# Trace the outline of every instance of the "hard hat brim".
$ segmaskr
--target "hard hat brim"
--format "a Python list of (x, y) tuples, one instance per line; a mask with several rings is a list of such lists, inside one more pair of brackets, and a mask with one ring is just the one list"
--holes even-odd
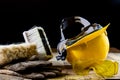
[(81, 38), (79, 39), (81, 40), (76, 41), (76, 42), (69, 46), (66, 47), (69, 48), (76, 46), (80, 44), (85, 43), (95, 38), (101, 34), (102, 33), (104, 33), (110, 24), (111, 23), (108, 24), (104, 27), (100, 29), (90, 33), (86, 35)]

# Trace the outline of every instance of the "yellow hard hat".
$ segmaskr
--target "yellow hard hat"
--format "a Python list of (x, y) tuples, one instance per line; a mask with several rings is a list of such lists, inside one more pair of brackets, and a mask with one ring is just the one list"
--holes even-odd
[(77, 38), (82, 37), (74, 43), (66, 47), (67, 49), (66, 48), (67, 52), (67, 58), (68, 62), (71, 62), (69, 63), (74, 64), (76, 61), (81, 60), (95, 60), (95, 61), (97, 60), (102, 61), (106, 59), (109, 49), (109, 42), (106, 32), (106, 30), (109, 25), (109, 24), (104, 27), (90, 33), (83, 36), (83, 37), (80, 36)]
[[(72, 65), (73, 69), (76, 73), (81, 75), (88, 74), (90, 69), (92, 69), (98, 74), (104, 77), (112, 76), (116, 74), (117, 74), (118, 70), (118, 62), (114, 62), (110, 60), (106, 60), (107, 58), (108, 52), (109, 54), (110, 43), (108, 38), (106, 29), (107, 29), (110, 24), (110, 23), (105, 26), (101, 26), (100, 24), (95, 23), (91, 25), (90, 26), (89, 22), (84, 19), (85, 22), (81, 24), (86, 25), (84, 24), (88, 23), (87, 26), (81, 27), (80, 32), (77, 36), (70, 38), (68, 38), (64, 37), (63, 30), (62, 28), (61, 31), (61, 37), (62, 37), (60, 42), (57, 47), (57, 48), (59, 55), (58, 54), (57, 59), (65, 60), (65, 59)], [(82, 21), (80, 20), (84, 18), (82, 18), (80, 17), (79, 21), (77, 21), (77, 22), (81, 23)], [(110, 70), (106, 69), (109, 67), (112, 69)], [(63, 28), (67, 28), (65, 27), (60, 27)], [(78, 18), (76, 19), (78, 20)]]

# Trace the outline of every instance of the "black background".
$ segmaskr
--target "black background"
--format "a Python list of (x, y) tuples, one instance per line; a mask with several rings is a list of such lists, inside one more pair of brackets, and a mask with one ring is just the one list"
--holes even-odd
[(80, 16), (85, 18), (92, 23), (96, 22), (97, 23), (101, 24), (103, 26), (108, 25), (106, 24), (111, 23), (107, 30), (110, 43), (111, 47), (115, 47), (120, 49), (120, 41), (119, 37), (120, 31), (119, 32), (120, 23), (120, 19), (119, 21), (120, 15), (120, 11), (119, 13), (120, 7), (120, 1), (118, 0), (0, 0), (0, 44), (8, 44), (15, 43), (24, 42), (24, 39), (22, 33), (23, 31), (27, 30), (36, 25), (37, 26), (42, 26), (44, 29), (48, 38), (51, 47), (56, 47), (60, 39), (60, 33), (59, 28), (61, 20), (66, 17), (75, 16)]

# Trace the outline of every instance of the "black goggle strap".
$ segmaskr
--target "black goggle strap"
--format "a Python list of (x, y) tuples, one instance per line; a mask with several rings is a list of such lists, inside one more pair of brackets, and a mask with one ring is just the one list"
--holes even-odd
[(59, 54), (60, 55), (56, 56), (57, 60), (65, 60), (66, 58), (67, 53), (66, 50), (66, 45), (67, 39), (65, 39), (65, 35), (64, 37), (62, 26), (60, 26), (61, 35), (61, 39), (59, 44), (57, 46), (57, 50)]

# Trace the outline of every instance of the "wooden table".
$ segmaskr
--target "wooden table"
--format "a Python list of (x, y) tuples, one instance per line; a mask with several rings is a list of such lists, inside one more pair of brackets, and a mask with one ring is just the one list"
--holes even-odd
[[(115, 79), (120, 80), (120, 50), (116, 50), (115, 48), (111, 48), (109, 53), (107, 57), (107, 59), (114, 60), (118, 62), (119, 64), (119, 69), (118, 74), (115, 75), (115, 76), (108, 78), (104, 78), (98, 75), (95, 75), (97, 74), (93, 71), (90, 71), (90, 74), (86, 75), (87, 76), (82, 76), (76, 75), (72, 69), (72, 67), (66, 60), (64, 61), (57, 61), (56, 59), (56, 55), (57, 55), (59, 54), (55, 51), (57, 50), (53, 50), (53, 58), (49, 60), (49, 61), (53, 63), (53, 67), (58, 67), (62, 68), (62, 73), (61, 71), (62, 75), (58, 76), (56, 76), (53, 78), (47, 78), (47, 80), (114, 80)], [(32, 80), (30, 79), (26, 79), (22, 77), (8, 75), (4, 74), (0, 74), (0, 80)]]
[[(70, 64), (66, 61), (57, 61), (55, 56), (57, 55), (55, 51), (54, 53), (54, 57), (50, 60), (53, 64), (53, 65), (61, 67), (63, 67), (62, 73), (67, 74), (56, 78), (47, 79), (50, 80), (111, 80), (116, 79), (120, 80), (120, 69), (119, 69), (118, 74), (113, 77), (108, 78), (104, 78), (95, 74), (92, 70), (89, 75), (85, 76), (80, 76), (75, 74), (72, 69)], [(119, 62), (119, 66), (120, 68), (120, 52), (116, 51), (118, 52), (111, 52), (113, 51), (109, 52), (108, 57), (107, 55), (107, 59), (114, 60), (118, 62)]]

